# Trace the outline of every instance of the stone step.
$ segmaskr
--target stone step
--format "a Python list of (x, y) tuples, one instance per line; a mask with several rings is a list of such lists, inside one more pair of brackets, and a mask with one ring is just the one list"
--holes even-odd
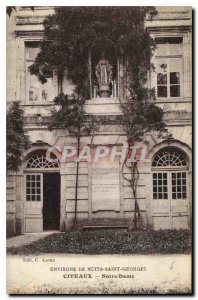
[(94, 218), (92, 219), (81, 219), (77, 221), (77, 227), (80, 229), (94, 229), (116, 228), (127, 228), (131, 222), (131, 219), (127, 218), (128, 219), (120, 218)]
[(95, 218), (93, 219), (78, 219), (78, 224), (89, 225), (107, 225), (111, 224), (122, 225), (128, 224), (130, 221), (130, 220), (128, 217), (127, 219), (121, 218)]
[(119, 229), (126, 230), (128, 229), (128, 225), (111, 225), (113, 226), (109, 225), (103, 225), (105, 226), (100, 225), (96, 226), (98, 225), (93, 226), (95, 225), (91, 226), (84, 226), (80, 229), (84, 231), (87, 230), (101, 230), (105, 229), (106, 230), (111, 229), (109, 230), (113, 229), (117, 229), (115, 230)]

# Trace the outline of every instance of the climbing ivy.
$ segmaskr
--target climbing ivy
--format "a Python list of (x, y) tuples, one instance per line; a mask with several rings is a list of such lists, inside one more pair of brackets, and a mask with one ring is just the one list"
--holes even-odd
[[(110, 63), (114, 64), (118, 56), (122, 62), (125, 70), (124, 75), (119, 83), (120, 93), (119, 98), (122, 111), (122, 116), (117, 117), (114, 123), (122, 126), (124, 132), (127, 138), (129, 153), (132, 146), (139, 141), (141, 141), (146, 133), (153, 132), (160, 134), (166, 133), (165, 125), (162, 120), (163, 116), (163, 110), (154, 104), (155, 96), (155, 90), (147, 87), (148, 75), (154, 68), (150, 61), (156, 46), (154, 41), (145, 29), (144, 25), (145, 15), (149, 12), (151, 16), (156, 13), (155, 7), (55, 7), (55, 14), (47, 17), (44, 21), (44, 36), (39, 53), (36, 58), (35, 62), (30, 67), (30, 72), (38, 77), (39, 80), (43, 83), (55, 74), (59, 77), (60, 92), (62, 92), (63, 78), (66, 71), (68, 79), (72, 80), (76, 87), (74, 91), (77, 95), (77, 106), (72, 107), (77, 113), (78, 118), (70, 118), (69, 109), (61, 102), (64, 97), (64, 103), (68, 103), (67, 96), (60, 96), (54, 101), (62, 105), (59, 112), (55, 113), (56, 121), (52, 126), (68, 129), (72, 135), (71, 128), (77, 128), (78, 136), (82, 133), (79, 128), (83, 129), (84, 115), (78, 115), (84, 103), (90, 97), (89, 59), (91, 54), (91, 60), (97, 62), (103, 53)], [(133, 220), (133, 228), (137, 228), (137, 219), (141, 217), (137, 199), (137, 184), (139, 176), (137, 162), (133, 162), (129, 164), (125, 161), (123, 165), (123, 175), (129, 182), (133, 192), (133, 196), (135, 200), (135, 216)], [(130, 170), (131, 175), (130, 179), (126, 178), (124, 174), (124, 166)]]
[(18, 102), (14, 102), (10, 108), (9, 109), (6, 116), (6, 160), (7, 170), (8, 172), (12, 171), (16, 171), (17, 172), (22, 163), (22, 159), (21, 158), (23, 151), (29, 147), (30, 145), (29, 137), (25, 131), (24, 128), (24, 113)]
[[(37, 57), (35, 62), (30, 68), (30, 72), (38, 77), (42, 84), (55, 73), (58, 75), (60, 86), (62, 86), (62, 80), (66, 70), (68, 79), (71, 79), (75, 84), (78, 90), (85, 98), (89, 98), (89, 72), (88, 59), (90, 52), (93, 61), (98, 60), (103, 52), (110, 62), (114, 62), (117, 57), (124, 55), (128, 57), (137, 57), (142, 60), (144, 58), (146, 70), (150, 69), (150, 57), (154, 42), (150, 37), (147, 31), (144, 31), (143, 22), (146, 12), (150, 11), (155, 12), (154, 7), (55, 7), (55, 14), (47, 17), (44, 21), (44, 37), (41, 46), (40, 52)], [(141, 56), (144, 52), (144, 57)]]
[[(52, 112), (52, 117), (51, 122), (49, 126), (49, 130), (60, 129), (64, 130), (72, 136), (76, 138), (77, 144), (77, 157), (79, 156), (81, 139), (82, 136), (93, 136), (96, 130), (97, 131), (100, 124), (99, 120), (95, 120), (92, 116), (87, 115), (84, 109), (84, 103), (82, 95), (75, 91), (70, 97), (61, 92), (54, 100), (54, 103), (61, 108), (57, 111), (55, 108)], [(75, 196), (74, 229), (77, 230), (77, 209), (78, 189), (79, 167), (79, 161), (77, 161), (76, 168), (76, 177)]]

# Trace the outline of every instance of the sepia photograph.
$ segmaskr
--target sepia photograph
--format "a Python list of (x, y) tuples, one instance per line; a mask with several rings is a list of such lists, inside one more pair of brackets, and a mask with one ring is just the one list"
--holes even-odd
[(192, 7), (188, 6), (6, 6), (6, 12), (6, 215), (6, 292), (11, 295), (61, 294), (66, 295), (192, 295), (192, 231), (193, 227), (192, 206)]

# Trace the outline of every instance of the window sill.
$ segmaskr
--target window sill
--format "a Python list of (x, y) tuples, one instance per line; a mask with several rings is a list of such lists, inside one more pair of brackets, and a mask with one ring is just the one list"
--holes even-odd
[(36, 101), (38, 102), (34, 101), (30, 102), (29, 100), (29, 102), (21, 101), (20, 104), (22, 106), (53, 106), (56, 104), (52, 101), (44, 101), (46, 102), (40, 101)]
[(188, 103), (192, 102), (192, 99), (190, 98), (158, 98), (152, 102), (157, 103)]

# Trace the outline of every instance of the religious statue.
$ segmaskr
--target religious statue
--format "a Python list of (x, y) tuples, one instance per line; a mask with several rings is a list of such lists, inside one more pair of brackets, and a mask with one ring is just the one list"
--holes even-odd
[(104, 97), (110, 97), (111, 93), (110, 86), (110, 84), (113, 79), (113, 67), (112, 67), (107, 59), (106, 60), (103, 54), (102, 57), (95, 68), (95, 72), (99, 85), (99, 89), (98, 93), (101, 98)]
[(96, 76), (98, 80), (100, 86), (101, 85), (109, 85), (112, 79), (113, 72), (112, 71), (112, 67), (108, 61), (103, 56), (103, 59), (102, 57), (95, 68), (96, 70)]

